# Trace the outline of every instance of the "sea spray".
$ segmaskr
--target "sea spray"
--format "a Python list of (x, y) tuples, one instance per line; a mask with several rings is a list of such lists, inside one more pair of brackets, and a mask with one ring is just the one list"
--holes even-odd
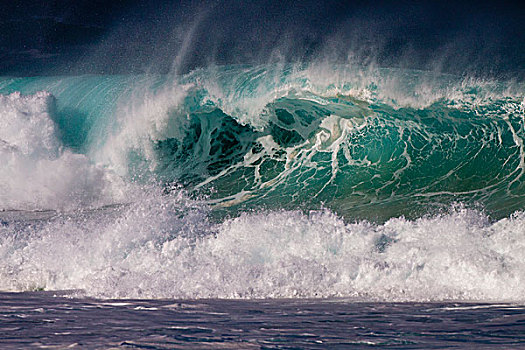
[(26, 97), (16, 92), (6, 96), (0, 95), (0, 161), (1, 165), (0, 170), (0, 208), (15, 210), (72, 209), (86, 207), (96, 207), (119, 200), (118, 192), (115, 187), (120, 180), (116, 177), (112, 178), (101, 169), (93, 165), (85, 155), (74, 153), (70, 150), (64, 148), (60, 140), (59, 132), (51, 116), (55, 107), (55, 98), (47, 92), (40, 92)]
[(426, 72), (391, 69), (364, 69), (354, 66), (264, 66), (214, 66), (181, 75), (146, 75), (1, 78), (0, 87), (2, 113), (0, 187), (0, 289), (14, 291), (41, 290), (74, 290), (77, 295), (105, 297), (188, 298), (355, 297), (362, 300), (408, 301), (437, 300), (522, 301), (523, 290), (524, 168), (523, 86), (513, 83), (474, 80)]
[(50, 220), (27, 225), (15, 222), (5, 222), (2, 227), (0, 285), (2, 290), (21, 291), (38, 289), (51, 290), (74, 290), (77, 296), (133, 298), (280, 298), (303, 297), (352, 297), (359, 300), (398, 301), (427, 301), (450, 300), (523, 302), (524, 260), (523, 254), (525, 221), (522, 212), (493, 223), (482, 213), (461, 208), (453, 209), (447, 214), (410, 221), (401, 218), (391, 219), (380, 225), (364, 221), (348, 223), (329, 211), (304, 213), (288, 211), (247, 213), (217, 224), (207, 221), (205, 208), (186, 199), (183, 194), (165, 196), (149, 195), (130, 206), (56, 217)]

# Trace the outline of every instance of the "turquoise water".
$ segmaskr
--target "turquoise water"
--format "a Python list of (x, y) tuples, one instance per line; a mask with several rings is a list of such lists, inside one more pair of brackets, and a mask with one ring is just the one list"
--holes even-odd
[(102, 76), (3, 78), (0, 84), (0, 94), (9, 94), (18, 91), (26, 95), (48, 90), (53, 99), (47, 106), (62, 146), (87, 157), (131, 181), (162, 183), (168, 189), (174, 185), (181, 185), (192, 194), (208, 200), (219, 210), (230, 212), (249, 209), (311, 209), (328, 208), (345, 217), (383, 221), (401, 215), (412, 218), (449, 209), (452, 204), (462, 203), (485, 211), (495, 218), (501, 218), (523, 209), (525, 189), (523, 182), (524, 161), (523, 86), (500, 82), (477, 81), (424, 72), (383, 69), (364, 73), (355, 67), (339, 66), (316, 71), (312, 68), (265, 66), (228, 66), (195, 71), (183, 76)]
[(525, 45), (523, 4), (474, 2), (304, 1), (299, 3), (268, 1), (113, 1), (64, 0), (48, 2), (4, 2), (0, 17), (0, 327), (0, 349), (38, 348), (199, 349), (359, 349), (524, 348), (525, 262)]
[(264, 65), (260, 66), (214, 66), (181, 75), (113, 75), (2, 77), (0, 83), (0, 291), (71, 290), (74, 296), (108, 298), (310, 298), (357, 297), (365, 301), (437, 301), (522, 302), (524, 293), (525, 201), (524, 168), (524, 86), (514, 82), (474, 79), (421, 71), (321, 65)]

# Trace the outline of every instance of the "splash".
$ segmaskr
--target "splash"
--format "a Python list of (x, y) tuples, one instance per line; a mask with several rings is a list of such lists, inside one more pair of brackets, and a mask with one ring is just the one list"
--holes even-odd
[(507, 301), (522, 302), (524, 274), (523, 258), (525, 219), (522, 212), (493, 223), (481, 213), (458, 207), (447, 214), (410, 221), (400, 218), (391, 219), (381, 225), (364, 222), (348, 223), (328, 211), (304, 213), (293, 211), (247, 213), (217, 224), (207, 220), (205, 207), (189, 200), (180, 192), (166, 197), (150, 194), (142, 197), (140, 203), (123, 208), (85, 213), (73, 216), (57, 216), (48, 221), (34, 223), (30, 226), (8, 222), (2, 226), (0, 288), (4, 290), (76, 290), (75, 295), (128, 298), (252, 298), (351, 297), (361, 300), (408, 301), (448, 300)]
[(59, 139), (56, 126), (50, 116), (55, 104), (53, 96), (45, 92), (41, 92), (25, 97), (16, 92), (6, 96), (0, 96), (0, 162), (2, 166), (0, 170), (0, 206), (4, 209), (70, 209), (103, 205), (111, 202), (118, 198), (114, 185), (119, 179), (113, 179), (100, 168), (93, 165), (85, 155), (75, 153), (63, 147)]
[(336, 66), (214, 66), (181, 75), (148, 75), (0, 78), (0, 290), (74, 290), (81, 295), (102, 297), (189, 298), (352, 297), (364, 300), (438, 300), (523, 301), (524, 190), (524, 94), (520, 84), (468, 79), (417, 71)]

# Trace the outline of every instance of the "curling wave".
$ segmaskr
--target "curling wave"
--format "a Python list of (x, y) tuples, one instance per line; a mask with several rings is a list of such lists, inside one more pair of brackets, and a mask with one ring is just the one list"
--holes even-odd
[(363, 300), (440, 300), (523, 301), (525, 209), (524, 88), (519, 84), (468, 79), (425, 72), (343, 66), (274, 66), (213, 67), (196, 70), (184, 76), (148, 75), (0, 78), (0, 290), (75, 290), (78, 294), (103, 297), (248, 298), (287, 297), (353, 297)]
[[(197, 70), (183, 77), (163, 76), (100, 76), (5, 79), (0, 83), (0, 93), (46, 94), (57, 103), (46, 103), (47, 119), (58, 131), (60, 147), (86, 157), (100, 168), (129, 182), (162, 182), (168, 190), (174, 184), (181, 184), (191, 193), (206, 197), (210, 203), (229, 212), (253, 208), (282, 209), (327, 207), (346, 217), (382, 220), (401, 215), (415, 218), (432, 211), (437, 212), (459, 202), (486, 210), (497, 219), (524, 208), (525, 187), (523, 183), (524, 161), (523, 86), (493, 82), (483, 82), (421, 72), (394, 70), (361, 71), (351, 67), (338, 66), (331, 69), (266, 66), (253, 67), (233, 66)], [(10, 194), (0, 207), (7, 208), (16, 201), (17, 194)]]

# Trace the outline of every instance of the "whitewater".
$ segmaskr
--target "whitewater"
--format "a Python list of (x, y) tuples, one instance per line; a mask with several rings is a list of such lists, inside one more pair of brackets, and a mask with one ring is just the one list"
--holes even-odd
[(524, 85), (515, 82), (477, 79), (421, 71), (340, 65), (274, 65), (209, 66), (180, 75), (104, 75), (17, 77), (0, 77), (0, 291), (68, 291), (70, 296), (106, 298), (233, 298), (238, 299), (343, 297), (363, 301), (433, 301), (524, 302), (525, 289)]

